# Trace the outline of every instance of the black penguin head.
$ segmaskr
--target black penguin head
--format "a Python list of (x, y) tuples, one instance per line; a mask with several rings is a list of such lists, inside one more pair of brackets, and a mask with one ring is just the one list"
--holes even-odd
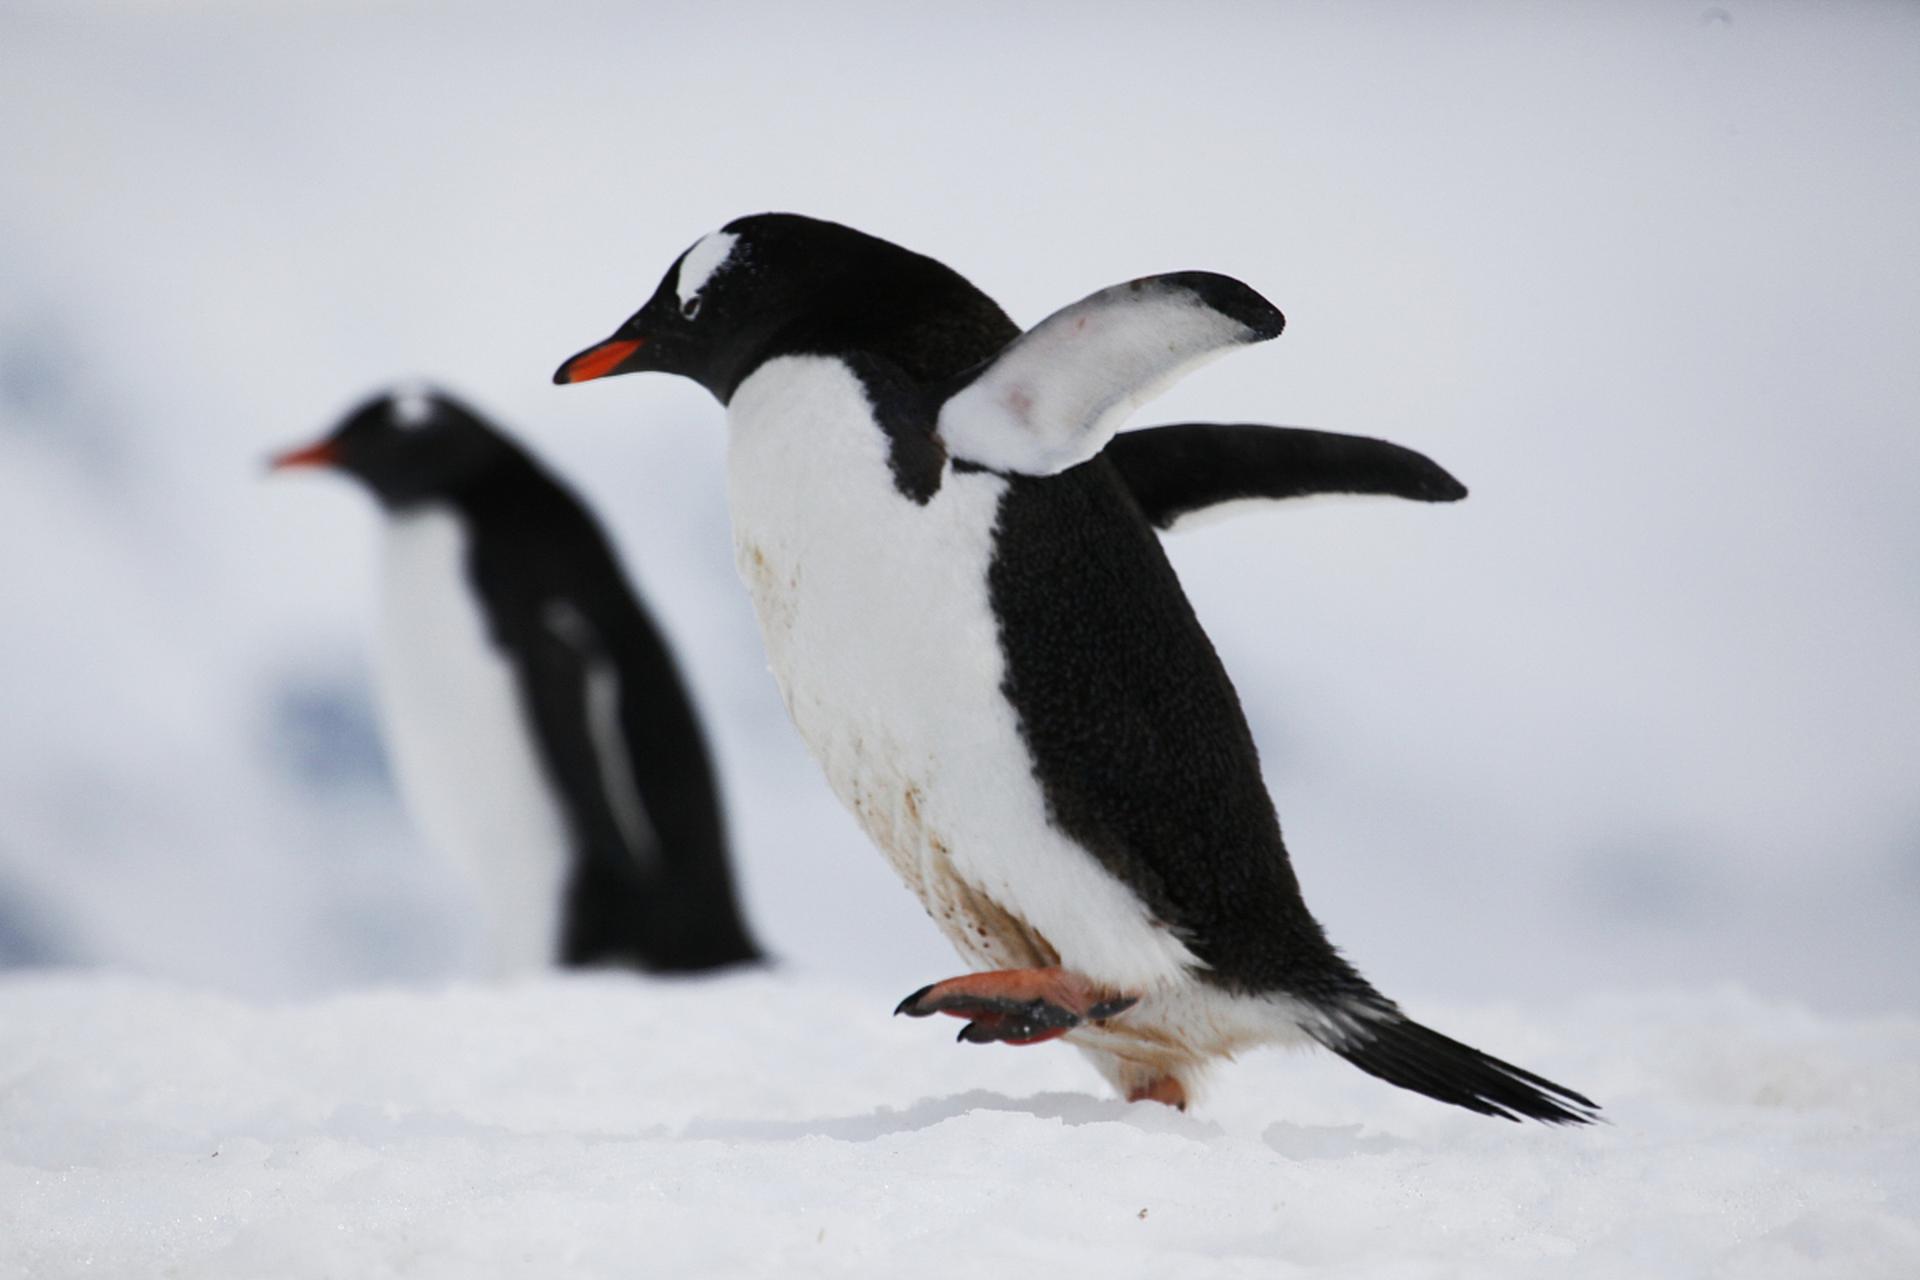
[(1019, 331), (986, 295), (941, 263), (841, 225), (791, 214), (768, 213), (738, 219), (693, 245), (672, 265), (649, 302), (605, 341), (567, 360), (554, 375), (562, 385), (620, 373), (650, 370), (686, 375), (709, 389), (724, 404), (752, 370), (774, 356), (804, 354), (840, 355), (861, 350), (888, 357), (913, 379), (928, 382), (943, 380), (993, 355)]
[(513, 446), (499, 433), (452, 398), (433, 390), (382, 393), (353, 410), (333, 432), (315, 444), (278, 455), (270, 462), (274, 470), (299, 466), (326, 466), (352, 474), (364, 482), (387, 509), (403, 509), (452, 492), (512, 452)]

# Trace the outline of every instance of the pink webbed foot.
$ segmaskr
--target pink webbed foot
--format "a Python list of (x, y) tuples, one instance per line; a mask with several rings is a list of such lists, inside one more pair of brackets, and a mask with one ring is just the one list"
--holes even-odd
[(1099, 1022), (1133, 1007), (1139, 997), (1104, 993), (1081, 975), (1056, 967), (1040, 969), (993, 971), (962, 976), (925, 987), (903, 1000), (894, 1012), (920, 1018), (938, 1013), (970, 1019), (957, 1038), (972, 1043), (1004, 1042), (1017, 1045), (1037, 1043), (1059, 1037), (1085, 1022)]

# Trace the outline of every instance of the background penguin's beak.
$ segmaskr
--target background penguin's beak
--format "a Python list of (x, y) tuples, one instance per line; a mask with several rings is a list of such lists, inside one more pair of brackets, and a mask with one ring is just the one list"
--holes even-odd
[(553, 381), (561, 385), (582, 382), (625, 371), (621, 366), (644, 345), (642, 340), (613, 339), (586, 350), (570, 358), (556, 371)]
[(272, 457), (268, 464), (271, 472), (295, 467), (318, 466), (333, 466), (338, 456), (337, 445), (330, 439), (324, 439), (311, 445), (293, 449)]

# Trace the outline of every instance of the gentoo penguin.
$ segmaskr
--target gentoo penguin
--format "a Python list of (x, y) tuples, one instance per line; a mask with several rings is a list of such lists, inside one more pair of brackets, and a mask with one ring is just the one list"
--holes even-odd
[(578, 498), (525, 451), (447, 395), (427, 391), (373, 397), (320, 442), (276, 457), (274, 467), (327, 466), (359, 478), (375, 495), (385, 514), (378, 672), (381, 710), (403, 793), (436, 844), (462, 866), (482, 906), (490, 967), (500, 975), (552, 964), (629, 966), (656, 971), (698, 971), (759, 958), (737, 906), (714, 779), (695, 712), (668, 648), (628, 584), (603, 533)]
[[(557, 383), (652, 369), (694, 378), (728, 408), (728, 491), (737, 555), (789, 713), (833, 787), (975, 972), (915, 991), (897, 1011), (965, 1017), (962, 1041), (1028, 1043), (1064, 1036), (1085, 1051), (1123, 1096), (1185, 1106), (1208, 1062), (1260, 1044), (1317, 1042), (1381, 1079), (1485, 1114), (1579, 1123), (1595, 1109), (1585, 1097), (1415, 1024), (1336, 952), (1303, 903), (1237, 696), (1164, 555), (1153, 527), (1223, 502), (1333, 488), (1458, 498), (1459, 486), (1429, 462), (1380, 443), (1203, 424), (1136, 433), (1111, 446), (1116, 427), (1138, 405), (1202, 361), (1281, 332), (1282, 314), (1244, 283), (1198, 271), (1139, 279), (1092, 294), (1023, 334), (989, 298), (941, 263), (839, 225), (781, 213), (744, 217), (693, 244), (673, 265), (650, 300), (608, 339), (563, 363)], [(1305, 481), (1276, 473), (1300, 458)]]

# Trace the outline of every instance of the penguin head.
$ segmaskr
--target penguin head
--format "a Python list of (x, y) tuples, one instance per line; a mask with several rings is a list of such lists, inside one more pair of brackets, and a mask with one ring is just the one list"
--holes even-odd
[(397, 511), (447, 494), (483, 471), (513, 449), (504, 437), (452, 398), (431, 389), (383, 393), (355, 408), (330, 434), (314, 444), (278, 455), (269, 463), (274, 470), (303, 466), (327, 466), (353, 475), (366, 484), (385, 507)]
[(557, 384), (575, 383), (619, 373), (657, 371), (691, 377), (726, 404), (741, 381), (767, 360), (782, 355), (841, 355), (860, 350), (890, 358), (910, 377), (927, 382), (942, 381), (987, 358), (1018, 334), (1018, 328), (979, 290), (941, 263), (845, 226), (792, 214), (770, 213), (742, 217), (695, 243), (669, 269), (651, 299), (608, 339), (568, 359), (553, 376)]

